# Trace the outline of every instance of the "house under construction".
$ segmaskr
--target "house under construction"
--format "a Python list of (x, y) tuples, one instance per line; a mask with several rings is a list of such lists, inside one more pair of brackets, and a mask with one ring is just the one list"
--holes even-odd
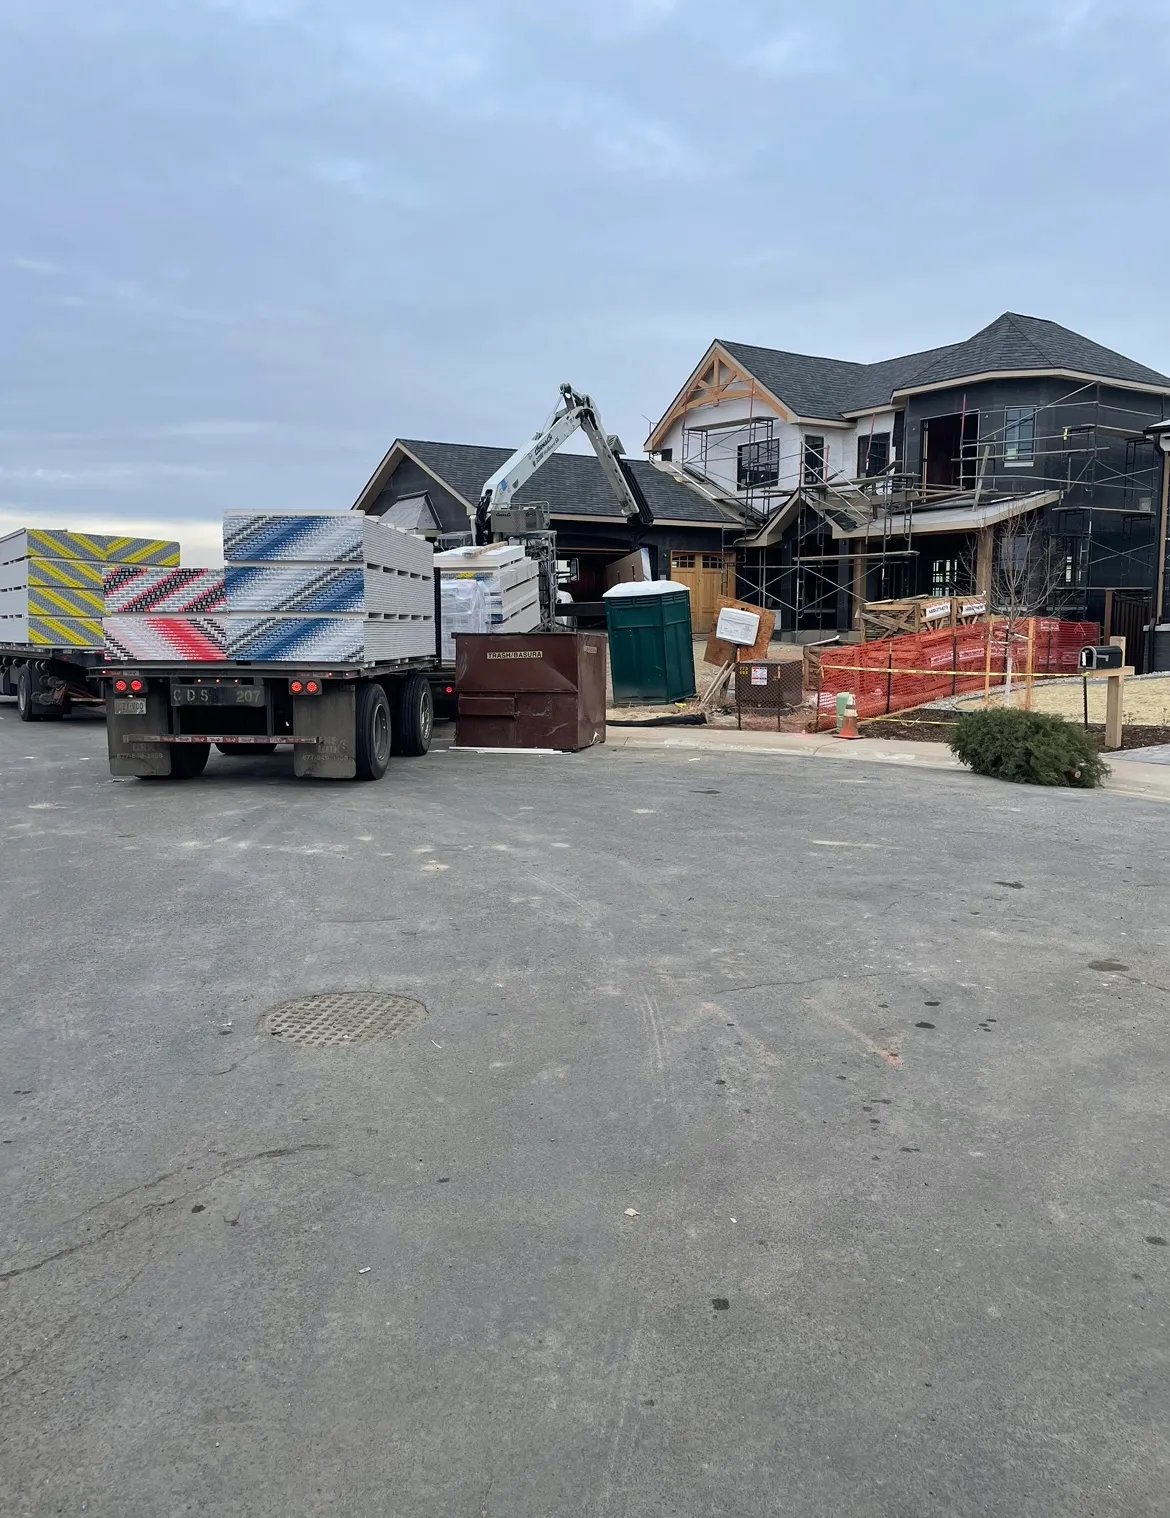
[(1007, 313), (968, 341), (879, 363), (860, 364), (720, 341), (713, 344), (646, 442), (652, 456), (719, 492), (742, 511), (746, 531), (736, 550), (739, 594), (776, 610), (783, 635), (806, 640), (854, 630), (865, 603), (917, 596), (988, 595), (1007, 556), (1042, 545), (1042, 611), (1105, 622), (1108, 631), (1128, 633), (1134, 656), (1161, 600), (1159, 565), (1165, 562), (1165, 461), (1147, 430), (1170, 416), (1170, 378), (1051, 322)]

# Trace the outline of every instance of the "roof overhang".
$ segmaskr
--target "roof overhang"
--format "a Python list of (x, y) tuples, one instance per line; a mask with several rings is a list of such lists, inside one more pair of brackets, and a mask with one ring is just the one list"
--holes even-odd
[(770, 408), (781, 421), (797, 421), (797, 417), (784, 402), (757, 379), (716, 340), (709, 347), (645, 442), (644, 449), (647, 453), (657, 451), (670, 429), (689, 409), (703, 405), (718, 405), (734, 400), (758, 401)]
[(400, 440), (396, 440), (381, 461), (354, 504), (352, 509), (368, 513), (395, 471), (404, 460), (408, 459), (419, 467), (431, 479), (461, 503), (470, 515), (474, 512), (475, 506), (463, 497), (450, 482), (439, 475)]
[(1170, 384), (1161, 385), (1153, 382), (1140, 382), (1124, 380), (1103, 375), (1062, 368), (1037, 367), (978, 372), (923, 384), (899, 387), (892, 392), (893, 401), (917, 395), (952, 389), (965, 385), (992, 381), (1042, 377), (1081, 382), (1083, 386), (1100, 385), (1143, 393), (1150, 393), (1170, 396)]
[(752, 536), (746, 537), (742, 546), (746, 549), (751, 548), (763, 548), (772, 546), (778, 541), (797, 516), (803, 499), (801, 492), (796, 489), (759, 528)]
[(906, 536), (911, 532), (926, 534), (954, 533), (980, 530), (1057, 503), (1062, 495), (1058, 489), (992, 500), (978, 506), (972, 503), (908, 512), (891, 513), (888, 517), (877, 517), (867, 526), (854, 529), (841, 529), (829, 522), (834, 540), (857, 540), (883, 536)]

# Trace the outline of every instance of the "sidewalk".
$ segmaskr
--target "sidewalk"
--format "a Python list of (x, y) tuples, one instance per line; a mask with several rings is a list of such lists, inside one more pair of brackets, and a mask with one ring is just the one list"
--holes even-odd
[[(715, 752), (862, 762), (969, 773), (942, 743), (877, 739), (841, 740), (827, 734), (748, 732), (707, 728), (669, 728), (627, 729), (609, 727), (606, 738), (606, 747), (654, 748), (678, 751)], [(1170, 801), (1170, 766), (1133, 761), (1114, 764), (1115, 756), (1105, 755), (1114, 769), (1102, 788), (1114, 793), (1147, 800)]]

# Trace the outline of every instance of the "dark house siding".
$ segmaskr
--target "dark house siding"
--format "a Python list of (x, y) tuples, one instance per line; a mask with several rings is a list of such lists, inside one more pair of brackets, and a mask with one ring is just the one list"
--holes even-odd
[(370, 514), (382, 515), (400, 499), (427, 492), (444, 533), (461, 533), (469, 530), (467, 512), (457, 496), (410, 459), (402, 459), (385, 487), (370, 506)]
[[(1143, 596), (1151, 594), (1160, 497), (1160, 482), (1152, 446), (1141, 438), (1144, 428), (1163, 417), (1164, 397), (1102, 384), (1083, 384), (1055, 377), (1025, 376), (964, 386), (907, 399), (905, 429), (907, 473), (922, 478), (924, 423), (949, 416), (978, 413), (977, 432), (967, 431), (965, 481), (972, 483), (987, 455), (982, 489), (989, 496), (1059, 489), (1062, 501), (1044, 512), (1045, 530), (1063, 541), (1084, 570), (1065, 591), (1065, 610), (1101, 622), (1108, 589)], [(1030, 462), (1009, 460), (1005, 446), (1008, 408), (1034, 409), (1034, 453)], [(930, 592), (931, 564), (939, 545), (922, 543), (913, 578), (919, 595)], [(915, 538), (929, 534), (929, 509), (915, 519)]]

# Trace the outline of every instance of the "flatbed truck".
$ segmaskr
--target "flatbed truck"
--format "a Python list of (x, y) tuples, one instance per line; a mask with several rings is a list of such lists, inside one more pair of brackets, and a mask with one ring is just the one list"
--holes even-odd
[(101, 675), (104, 668), (104, 652), (98, 648), (56, 647), (28, 644), (0, 644), (0, 696), (15, 697), (19, 718), (26, 722), (57, 719), (69, 713), (75, 705), (100, 706), (102, 702)]
[(110, 771), (114, 775), (177, 780), (195, 778), (205, 770), (212, 744), (227, 756), (270, 754), (281, 744), (292, 745), (294, 774), (307, 778), (377, 780), (385, 774), (392, 754), (420, 756), (429, 750), (434, 716), (433, 680), (445, 678), (428, 655), (376, 664), (205, 663), (139, 661), (104, 665), (101, 675), (105, 688)]

